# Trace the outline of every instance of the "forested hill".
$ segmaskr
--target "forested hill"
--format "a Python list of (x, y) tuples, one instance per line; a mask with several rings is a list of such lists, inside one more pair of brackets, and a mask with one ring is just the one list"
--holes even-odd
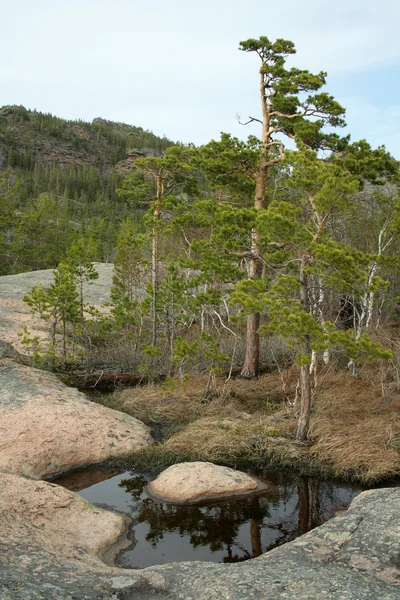
[[(143, 128), (96, 118), (91, 122), (65, 120), (49, 114), (28, 110), (22, 106), (5, 106), (0, 109), (0, 196), (2, 203), (0, 218), (3, 229), (1, 244), (0, 273), (4, 274), (21, 271), (53, 267), (61, 260), (78, 229), (91, 231), (91, 235), (103, 241), (98, 260), (107, 260), (115, 241), (115, 233), (129, 209), (116, 191), (121, 185), (125, 175), (131, 171), (133, 163), (138, 156), (159, 155), (168, 147), (174, 144), (170, 139), (159, 137)], [(39, 230), (35, 231), (36, 223), (41, 223)], [(130, 212), (135, 219), (135, 213)]]
[(62, 119), (52, 115), (26, 109), (22, 106), (5, 106), (0, 109), (0, 166), (19, 167), (28, 171), (34, 168), (35, 164), (46, 165), (55, 163), (59, 166), (74, 165), (93, 165), (100, 169), (115, 166), (121, 161), (125, 161), (132, 151), (139, 150), (146, 154), (161, 154), (166, 148), (174, 143), (166, 138), (161, 138), (143, 128), (96, 118), (91, 123), (80, 120), (75, 121)]

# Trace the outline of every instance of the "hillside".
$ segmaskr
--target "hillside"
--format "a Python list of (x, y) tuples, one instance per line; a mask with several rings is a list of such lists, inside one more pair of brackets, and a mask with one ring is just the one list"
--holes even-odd
[(107, 262), (114, 248), (116, 231), (122, 219), (128, 214), (136, 220), (139, 213), (118, 196), (117, 189), (121, 187), (124, 177), (130, 172), (137, 157), (162, 154), (173, 142), (138, 127), (97, 118), (90, 123), (82, 121), (70, 121), (19, 106), (5, 106), (0, 109), (0, 221), (2, 228), (0, 239), (0, 274), (55, 267), (62, 258), (76, 232), (89, 230), (101, 245), (97, 258)]
[(72, 121), (59, 118), (50, 114), (28, 110), (21, 106), (5, 106), (0, 109), (0, 167), (20, 168), (27, 171), (34, 169), (35, 165), (44, 166), (54, 164), (58, 166), (73, 166), (93, 165), (100, 170), (117, 166), (136, 150), (149, 154), (158, 154), (174, 143), (165, 137), (161, 138), (142, 128), (96, 118), (91, 123), (80, 120)]

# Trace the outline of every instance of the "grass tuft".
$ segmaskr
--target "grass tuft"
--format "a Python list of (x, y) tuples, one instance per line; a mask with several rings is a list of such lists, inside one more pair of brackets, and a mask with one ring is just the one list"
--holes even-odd
[(344, 478), (369, 484), (394, 477), (400, 473), (400, 392), (395, 390), (384, 401), (378, 378), (371, 367), (363, 372), (363, 380), (354, 380), (347, 371), (332, 370), (320, 375), (315, 397), (310, 429), (310, 444), (301, 444), (295, 441), (296, 416), (286, 402), (287, 394), (294, 395), (295, 380), (290, 381), (283, 395), (280, 376), (270, 373), (255, 381), (238, 379), (227, 382), (217, 381), (212, 399), (204, 400), (205, 377), (192, 377), (185, 389), (178, 385), (172, 390), (153, 385), (121, 391), (107, 400), (108, 405), (136, 417), (158, 429), (162, 442), (131, 457), (131, 462), (147, 469), (158, 469), (177, 462), (199, 460), (228, 464), (251, 464), (267, 468), (292, 468), (302, 473)]
[(311, 433), (314, 442), (310, 450), (311, 457), (332, 466), (334, 474), (338, 476), (346, 474), (368, 483), (394, 476), (400, 473), (400, 393), (392, 393), (389, 404), (384, 403), (379, 385), (368, 379), (354, 380), (346, 373), (338, 372), (330, 375), (322, 385), (315, 403), (315, 413), (312, 420)]
[(222, 379), (217, 380), (213, 390), (212, 399), (204, 399), (207, 378), (203, 376), (194, 376), (183, 386), (178, 382), (172, 390), (159, 385), (153, 384), (122, 390), (109, 397), (106, 402), (109, 407), (120, 410), (141, 420), (147, 424), (180, 422), (189, 423), (199, 418), (208, 417), (214, 417), (218, 418), (238, 415), (238, 413), (253, 413), (259, 410), (275, 410), (277, 403), (281, 402), (282, 396), (275, 376), (267, 375), (254, 382), (237, 379), (226, 382)]

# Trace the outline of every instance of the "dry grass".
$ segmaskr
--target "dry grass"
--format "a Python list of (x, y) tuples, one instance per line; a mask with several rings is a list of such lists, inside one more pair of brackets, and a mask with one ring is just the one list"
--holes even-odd
[(282, 465), (287, 465), (296, 463), (304, 452), (304, 445), (295, 443), (293, 438), (288, 439), (288, 434), (292, 432), (293, 426), (289, 413), (283, 411), (278, 419), (258, 412), (250, 417), (217, 419), (210, 417), (201, 418), (188, 425), (185, 430), (173, 436), (164, 443), (165, 450), (169, 453), (173, 453), (179, 456), (189, 454), (192, 459), (200, 459), (225, 463), (252, 462), (256, 463), (277, 462)]
[[(294, 442), (296, 417), (286, 403), (281, 387), (281, 378), (276, 374), (265, 375), (255, 382), (238, 379), (227, 382), (217, 381), (213, 398), (205, 403), (203, 399), (206, 377), (193, 377), (185, 388), (177, 386), (174, 390), (166, 390), (154, 385), (125, 390), (113, 396), (110, 406), (128, 413), (148, 423), (161, 423), (170, 425), (166, 441), (155, 446), (141, 458), (145, 461), (155, 461), (158, 466), (184, 460), (199, 459), (232, 464), (255, 463), (271, 467), (292, 467), (307, 473), (317, 473), (371, 483), (400, 474), (400, 393), (395, 391), (383, 402), (379, 374), (370, 367), (364, 371), (362, 380), (354, 380), (347, 371), (330, 371), (321, 376), (311, 421), (311, 443), (307, 445)], [(293, 373), (287, 373), (287, 392), (293, 396), (295, 384)]]
[(381, 389), (376, 377), (372, 380), (371, 372), (365, 371), (363, 380), (353, 380), (346, 371), (329, 374), (322, 385), (315, 403), (315, 410), (311, 427), (311, 434), (314, 441), (310, 451), (311, 457), (331, 466), (334, 474), (340, 476), (350, 476), (367, 482), (371, 482), (393, 476), (400, 473), (400, 392), (393, 393), (388, 404), (384, 404)]
[(205, 400), (204, 395), (207, 380), (206, 376), (194, 376), (183, 386), (177, 382), (174, 389), (152, 384), (134, 388), (126, 389), (113, 395), (107, 402), (108, 406), (127, 413), (139, 419), (148, 424), (155, 423), (169, 423), (173, 422), (188, 423), (200, 418), (209, 417), (223, 418), (229, 416), (240, 416), (239, 412), (253, 413), (259, 410), (266, 410), (282, 400), (278, 382), (275, 376), (267, 375), (256, 381), (248, 381), (237, 379), (226, 382), (222, 379), (217, 379), (213, 388), (213, 394), (211, 399)]

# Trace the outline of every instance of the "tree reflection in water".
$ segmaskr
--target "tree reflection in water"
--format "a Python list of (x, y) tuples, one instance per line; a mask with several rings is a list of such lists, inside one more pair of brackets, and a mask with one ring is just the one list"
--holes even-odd
[[(144, 475), (134, 475), (120, 481), (119, 485), (131, 495), (137, 509), (132, 530), (138, 546), (122, 551), (117, 562), (122, 566), (144, 566), (177, 560), (199, 560), (198, 555), (193, 550), (203, 548), (200, 560), (208, 560), (228, 563), (243, 561), (257, 556), (276, 546), (291, 540), (325, 521), (333, 507), (346, 507), (352, 499), (362, 489), (320, 482), (315, 479), (289, 477), (289, 482), (277, 476), (268, 479), (269, 491), (262, 496), (198, 506), (180, 506), (160, 502), (146, 496), (143, 490), (148, 481)], [(148, 543), (155, 555), (153, 564), (148, 556), (143, 559), (144, 543)], [(165, 553), (160, 550), (162, 543), (169, 548)], [(181, 545), (176, 555), (174, 549), (178, 543), (176, 537)], [(137, 536), (141, 526), (143, 526), (140, 541)], [(143, 565), (143, 560), (151, 561)]]

